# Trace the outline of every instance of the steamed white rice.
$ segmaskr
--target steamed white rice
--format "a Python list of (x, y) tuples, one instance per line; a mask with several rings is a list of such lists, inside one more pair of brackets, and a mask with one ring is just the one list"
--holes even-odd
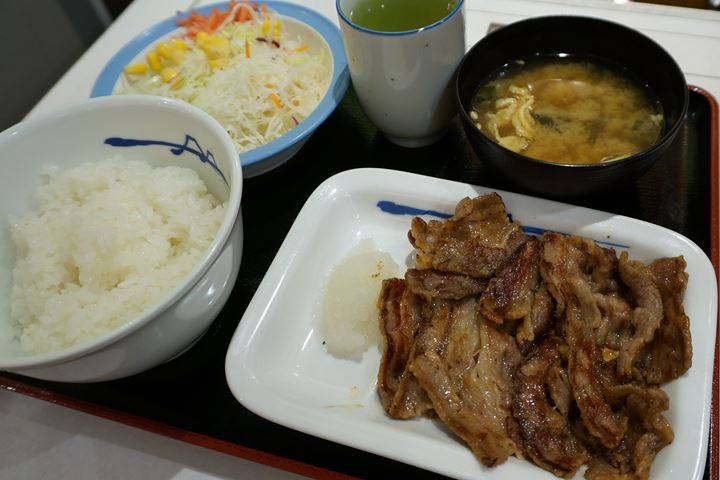
[(65, 170), (47, 169), (43, 172), (50, 180), (36, 191), (37, 209), (19, 218), (10, 218), (11, 233), (17, 249), (10, 303), (12, 317), (17, 325), (16, 333), (23, 351), (31, 354), (58, 350), (87, 341), (123, 325), (151, 306), (181, 282), (197, 263), (212, 241), (222, 221), (225, 208), (207, 190), (206, 186), (194, 170), (178, 167), (152, 168), (148, 163), (111, 158)]

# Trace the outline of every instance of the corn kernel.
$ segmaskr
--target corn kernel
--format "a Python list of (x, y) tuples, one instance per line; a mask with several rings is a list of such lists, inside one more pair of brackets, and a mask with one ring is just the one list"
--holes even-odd
[(162, 65), (159, 57), (157, 53), (153, 51), (148, 53), (146, 57), (148, 63), (150, 67), (153, 71), (158, 72), (162, 69)]
[(156, 47), (156, 51), (160, 57), (170, 61), (175, 64), (178, 64), (182, 62), (184, 55), (184, 50), (174, 48), (171, 44), (167, 43), (161, 43)]
[(137, 64), (133, 64), (127, 65), (124, 69), (125, 73), (128, 74), (142, 74), (146, 72), (147, 70), (147, 65), (143, 63), (135, 63)]
[(229, 43), (226, 38), (217, 36), (209, 36), (200, 47), (209, 59), (213, 59), (224, 58), (228, 56), (230, 52)]
[(182, 51), (186, 51), (187, 49), (187, 45), (182, 39), (178, 38), (171, 38), (170, 43), (171, 47), (175, 50)]
[(217, 35), (212, 35), (208, 37), (208, 43), (215, 46), (224, 46), (228, 44), (228, 39), (224, 37)]
[(209, 66), (213, 69), (218, 69), (223, 67), (227, 65), (227, 59), (223, 58), (218, 58), (220, 59), (210, 59), (208, 62)]
[(165, 82), (169, 82), (178, 76), (179, 72), (174, 68), (170, 67), (167, 67), (162, 69), (160, 73), (163, 81)]
[(201, 31), (197, 33), (196, 38), (196, 43), (199, 45), (203, 44), (208, 38), (209, 37), (208, 33), (204, 31)]
[(160, 57), (162, 57), (168, 59), (170, 58), (171, 47), (169, 43), (163, 42), (160, 43), (156, 45), (156, 51)]

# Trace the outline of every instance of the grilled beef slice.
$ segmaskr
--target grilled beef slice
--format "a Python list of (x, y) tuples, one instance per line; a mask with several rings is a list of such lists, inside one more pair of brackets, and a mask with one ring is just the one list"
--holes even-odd
[(433, 269), (445, 272), (457, 273), (483, 279), (489, 278), (526, 239), (519, 224), (509, 222), (504, 204), (499, 195), (494, 193), (472, 199), (466, 197), (458, 203), (453, 217), (445, 221), (431, 220), (429, 223), (418, 217), (413, 218), (408, 236), (411, 243), (416, 249), (416, 269)]
[(510, 335), (498, 331), (478, 313), (477, 300), (471, 297), (459, 302), (435, 301), (433, 317), (417, 335), (417, 354), (412, 361), (410, 369), (431, 400), (434, 410), (443, 422), (468, 445), (484, 466), (492, 466), (505, 462), (509, 455), (521, 455), (520, 448), (508, 433), (507, 422), (515, 422), (512, 416), (513, 374), (521, 358), (514, 340)]
[(428, 398), (408, 369), (408, 361), (413, 355), (415, 334), (423, 321), (423, 307), (421, 298), (413, 294), (405, 285), (403, 279), (390, 279), (383, 282), (379, 299), (380, 315), (380, 327), (384, 341), (382, 358), (378, 374), (378, 391), (385, 410), (392, 418), (407, 419), (422, 415), (429, 412), (431, 406)]
[[(538, 348), (525, 359), (516, 374), (516, 392), (513, 404), (515, 417), (520, 427), (526, 453), (535, 464), (561, 477), (571, 477), (588, 458), (588, 454), (584, 446), (571, 432), (567, 417), (572, 395), (560, 364), (561, 359), (557, 349), (562, 340), (554, 336), (548, 336)], [(548, 391), (553, 392), (548, 399)]]

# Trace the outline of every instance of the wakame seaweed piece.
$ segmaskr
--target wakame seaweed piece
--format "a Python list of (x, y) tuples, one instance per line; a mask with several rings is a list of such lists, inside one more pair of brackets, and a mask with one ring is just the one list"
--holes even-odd
[(588, 143), (592, 145), (596, 143), (597, 139), (603, 131), (607, 122), (605, 119), (596, 119), (586, 123), (587, 128), (588, 132)]
[(562, 133), (556, 122), (553, 118), (546, 115), (540, 114), (536, 112), (532, 112), (531, 115), (536, 121), (542, 125), (551, 129), (559, 133)]
[(478, 89), (475, 96), (478, 102), (483, 101), (494, 102), (498, 97), (498, 93), (499, 85), (496, 83), (488, 83)]

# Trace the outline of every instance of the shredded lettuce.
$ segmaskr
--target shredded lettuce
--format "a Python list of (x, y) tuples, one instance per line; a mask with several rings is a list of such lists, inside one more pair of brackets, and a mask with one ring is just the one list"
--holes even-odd
[[(186, 40), (189, 47), (176, 67), (182, 80), (178, 85), (163, 81), (162, 76), (150, 69), (143, 75), (124, 74), (115, 94), (152, 94), (185, 101), (198, 107), (212, 116), (224, 126), (240, 153), (254, 149), (280, 137), (298, 124), (316, 108), (328, 87), (331, 68), (327, 51), (308, 48), (301, 38), (286, 38), (283, 27), (279, 36), (263, 33), (263, 17), (259, 15), (254, 19), (243, 23), (230, 23), (215, 33), (229, 39), (230, 52), (223, 67), (215, 69), (211, 67), (207, 56), (194, 40)], [(271, 23), (277, 18), (273, 11)], [(249, 59), (246, 48), (250, 50)]]

